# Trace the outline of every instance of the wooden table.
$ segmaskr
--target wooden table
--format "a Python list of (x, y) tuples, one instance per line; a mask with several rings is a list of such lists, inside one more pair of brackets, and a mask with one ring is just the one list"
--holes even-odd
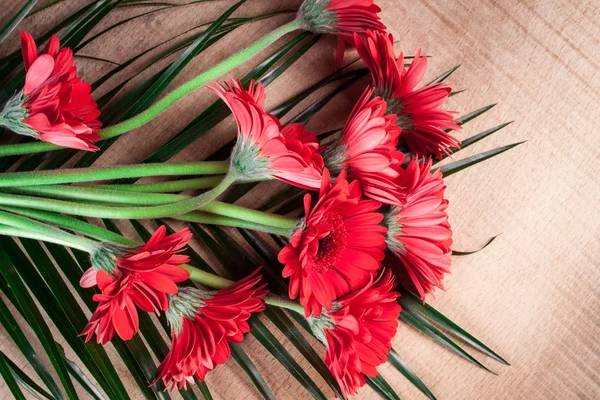
[[(491, 103), (499, 103), (492, 111), (465, 126), (461, 139), (511, 119), (516, 122), (494, 136), (458, 154), (458, 158), (517, 141), (528, 141), (510, 152), (448, 178), (449, 209), (456, 249), (475, 249), (492, 236), (501, 234), (493, 244), (476, 255), (454, 259), (453, 274), (446, 279), (447, 292), (439, 292), (431, 303), (508, 359), (512, 367), (484, 360), (498, 377), (486, 372), (457, 357), (404, 324), (399, 329), (393, 345), (440, 399), (591, 399), (600, 397), (600, 345), (596, 342), (600, 331), (600, 201), (600, 137), (598, 133), (600, 77), (600, 8), (593, 1), (439, 0), (417, 1), (379, 0), (383, 19), (398, 41), (397, 47), (412, 55), (419, 46), (431, 57), (427, 79), (461, 63), (459, 70), (447, 81), (455, 88), (468, 91), (451, 99), (449, 107), (464, 113)], [(134, 20), (87, 46), (79, 53), (121, 62), (150, 46), (222, 13), (232, 0), (169, 9)], [(96, 164), (133, 163), (141, 160), (178, 131), (215, 99), (207, 90), (198, 90), (148, 125), (124, 136)], [(267, 90), (269, 109), (331, 72), (333, 39), (322, 41)], [(179, 84), (276, 27), (288, 16), (253, 24), (239, 29), (189, 64), (173, 85)], [(252, 337), (244, 345), (279, 399), (307, 399), (299, 384), (282, 369)], [(207, 381), (217, 399), (253, 399), (259, 397), (237, 365), (231, 361), (210, 374)], [(336, 99), (311, 122), (310, 128), (319, 132), (340, 126), (362, 87), (355, 87)], [(193, 160), (208, 154), (231, 138), (235, 128), (230, 118), (176, 157), (174, 161)], [(69, 14), (82, 0), (71, 0), (28, 19), (21, 27), (37, 35)], [(388, 364), (379, 369), (403, 399), (424, 397)], [(235, 14), (241, 16), (296, 6), (299, 1), (250, 1)], [(91, 82), (113, 67), (109, 64), (81, 59), (77, 60), (84, 77)], [(28, 372), (33, 372), (3, 331), (0, 348)], [(95, 31), (142, 10), (120, 9), (107, 17)], [(98, 96), (140, 67), (149, 56), (98, 90)], [(9, 0), (0, 12), (0, 22), (17, 9), (21, 1)], [(18, 46), (15, 34), (0, 50), (4, 53)], [(357, 398), (378, 398), (371, 390), (365, 387)], [(254, 64), (248, 63), (229, 76), (239, 76)], [(8, 390), (0, 385), (0, 398), (10, 396)], [(136, 82), (150, 75), (146, 71)]]

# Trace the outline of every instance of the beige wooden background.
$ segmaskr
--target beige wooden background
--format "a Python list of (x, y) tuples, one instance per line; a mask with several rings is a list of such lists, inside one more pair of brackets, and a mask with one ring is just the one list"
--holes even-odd
[[(450, 107), (464, 113), (497, 101), (499, 106), (465, 127), (461, 138), (513, 119), (515, 123), (488, 139), (459, 154), (457, 158), (525, 139), (528, 143), (485, 163), (448, 178), (451, 220), (457, 249), (476, 248), (493, 235), (502, 234), (490, 247), (476, 255), (455, 259), (452, 275), (447, 278), (447, 289), (430, 302), (512, 362), (511, 368), (480, 357), (498, 376), (480, 370), (402, 324), (393, 345), (440, 399), (600, 399), (600, 313), (600, 227), (599, 133), (600, 3), (592, 1), (517, 0), (379, 0), (383, 19), (398, 41), (397, 49), (412, 54), (418, 46), (431, 56), (428, 79), (459, 63), (463, 66), (448, 80), (454, 88), (468, 91), (451, 99)], [(80, 53), (121, 62), (156, 43), (220, 14), (232, 0), (168, 9), (128, 23), (83, 49)], [(144, 159), (215, 99), (207, 90), (198, 90), (148, 125), (124, 136), (97, 164), (132, 163)], [(325, 39), (267, 89), (267, 107), (273, 107), (330, 72), (333, 41)], [(192, 62), (178, 78), (176, 85), (263, 35), (289, 16), (244, 26)], [(278, 398), (299, 400), (308, 397), (299, 385), (250, 336), (244, 345)], [(258, 395), (234, 361), (209, 374), (207, 381), (216, 399), (256, 399)], [(229, 119), (176, 157), (175, 161), (201, 159), (234, 135), (233, 122)], [(340, 126), (360, 90), (361, 84), (338, 98), (309, 125), (317, 132)], [(28, 19), (22, 27), (37, 35), (69, 13), (84, 1), (71, 0)], [(379, 369), (403, 400), (424, 397), (388, 364)], [(244, 16), (296, 6), (300, 2), (250, 0), (235, 15)], [(81, 59), (77, 62), (85, 79), (93, 81), (113, 66)], [(33, 372), (2, 330), (0, 348), (27, 371)], [(114, 11), (96, 30), (144, 10), (139, 8)], [(0, 21), (16, 10), (22, 1), (3, 0)], [(147, 56), (129, 70), (98, 90), (100, 95), (142, 65)], [(15, 34), (0, 50), (3, 54), (17, 46)], [(378, 397), (366, 387), (357, 398), (370, 399)], [(229, 77), (239, 76), (254, 64), (249, 62)], [(0, 397), (9, 397), (10, 393), (0, 382)], [(122, 371), (126, 383), (135, 391), (133, 381)], [(317, 375), (310, 373), (327, 390)]]

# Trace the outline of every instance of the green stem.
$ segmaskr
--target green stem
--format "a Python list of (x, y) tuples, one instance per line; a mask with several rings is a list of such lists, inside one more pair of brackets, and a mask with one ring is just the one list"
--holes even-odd
[(289, 237), (291, 233), (289, 229), (278, 228), (237, 219), (203, 212), (194, 211), (192, 212), (180, 215), (174, 218), (179, 220), (202, 224), (226, 226), (241, 228), (264, 232)]
[[(186, 264), (179, 266), (189, 272), (189, 279), (215, 289), (222, 289), (234, 284), (235, 282), (218, 276), (198, 269)], [(304, 315), (304, 309), (300, 304), (288, 299), (270, 293), (263, 297), (263, 300), (268, 304), (294, 311)]]
[(218, 276), (201, 270), (186, 264), (183, 265), (180, 265), (181, 268), (189, 272), (189, 279), (215, 289), (221, 289), (230, 286), (236, 282)]
[(57, 238), (48, 236), (37, 232), (24, 231), (24, 230), (4, 225), (0, 225), (0, 235), (30, 239), (42, 241), (56, 244), (72, 248), (81, 250), (89, 253), (90, 250), (88, 248), (72, 242)]
[(19, 215), (11, 214), (7, 212), (0, 211), (0, 224), (12, 229), (16, 232), (20, 232), (23, 234), (15, 234), (14, 236), (34, 238), (30, 236), (23, 236), (24, 234), (31, 235), (38, 235), (35, 238), (41, 238), (40, 240), (48, 241), (55, 243), (82, 250), (91, 253), (97, 247), (94, 241), (68, 233), (56, 228), (45, 224)]
[[(267, 35), (243, 50), (221, 62), (175, 89), (153, 105), (139, 114), (118, 124), (103, 129), (98, 132), (102, 139), (107, 139), (115, 137), (139, 127), (154, 119), (162, 112), (179, 100), (196, 89), (216, 79), (225, 73), (235, 68), (256, 55), (268, 46), (286, 34), (300, 28), (300, 22), (292, 21)], [(29, 143), (0, 146), (0, 157), (42, 152), (60, 149), (62, 147), (42, 142)]]
[(12, 213), (22, 215), (40, 221), (53, 224), (54, 225), (75, 232), (79, 233), (91, 238), (105, 242), (109, 242), (129, 246), (137, 246), (137, 243), (111, 231), (96, 226), (87, 222), (82, 221), (51, 212), (8, 206), (2, 206), (1, 208)]
[(203, 211), (214, 214), (221, 215), (246, 221), (282, 229), (289, 231), (297, 225), (298, 219), (286, 217), (281, 215), (274, 214), (251, 209), (231, 204), (221, 202), (213, 201), (202, 208)]
[(285, 308), (291, 310), (300, 314), (303, 316), (305, 315), (304, 309), (302, 305), (291, 300), (276, 295), (272, 293), (270, 293), (263, 297), (263, 300), (268, 304), (282, 308)]
[[(122, 209), (126, 211), (131, 209), (98, 205), (94, 204), (86, 204), (42, 198), (2, 193), (0, 196), (0, 208), (9, 208), (13, 207), (54, 212), (80, 216), (98, 218), (135, 219), (120, 212)], [(181, 220), (205, 224), (210, 224), (243, 228), (261, 231), (285, 236), (289, 235), (289, 230), (257, 224), (229, 217), (212, 214), (204, 212), (195, 211), (190, 213), (184, 214), (174, 218)], [(56, 216), (50, 217), (46, 215), (42, 217), (51, 219), (54, 224), (58, 219)], [(153, 207), (140, 207), (144, 209)]]
[(218, 184), (223, 179), (224, 175), (217, 175), (215, 176), (205, 177), (155, 183), (127, 185), (120, 184), (108, 185), (99, 185), (89, 186), (89, 188), (128, 192), (141, 192), (164, 193), (174, 193), (189, 190), (198, 190), (212, 188)]
[[(75, 186), (49, 186), (16, 187), (3, 189), (7, 192), (63, 199), (90, 200), (96, 202), (103, 202), (115, 204), (140, 205), (159, 205), (170, 204), (191, 198), (187, 196), (174, 194), (148, 193), (142, 196), (137, 193), (107, 190)], [(213, 201), (203, 207), (203, 211), (253, 223), (285, 229), (292, 229), (297, 223), (297, 219), (246, 208), (239, 206), (216, 201)]]
[(0, 187), (27, 186), (50, 185), (55, 184), (96, 181), (151, 176), (222, 174), (227, 172), (229, 168), (229, 161), (213, 161), (209, 162), (181, 163), (175, 164), (165, 163), (116, 166), (96, 168), (67, 169), (40, 171), (13, 172), (0, 174)]
[(189, 212), (201, 207), (213, 200), (235, 182), (235, 176), (229, 174), (223, 179), (221, 183), (211, 190), (193, 198), (173, 203), (163, 205), (147, 207), (117, 207), (67, 202), (57, 200), (41, 199), (32, 197), (8, 194), (0, 194), (0, 205), (5, 205), (32, 208), (36, 209), (89, 217), (116, 219), (147, 219), (171, 217)]

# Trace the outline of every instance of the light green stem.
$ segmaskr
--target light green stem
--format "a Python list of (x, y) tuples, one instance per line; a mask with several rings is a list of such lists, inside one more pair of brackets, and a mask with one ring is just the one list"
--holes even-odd
[(12, 172), (0, 174), (0, 187), (27, 186), (50, 185), (56, 184), (110, 180), (126, 178), (153, 176), (186, 175), (200, 175), (223, 174), (229, 170), (229, 161), (213, 161), (209, 162), (181, 163), (176, 164), (172, 163), (143, 164), (95, 168), (65, 169), (41, 171)]
[(90, 253), (95, 250), (96, 246), (94, 241), (68, 233), (54, 227), (22, 216), (0, 211), (0, 224), (10, 228), (17, 232), (21, 232), (21, 234), (15, 234), (14, 236), (35, 238), (31, 236), (23, 236), (24, 234), (31, 235), (35, 234), (40, 240), (49, 241), (86, 251)]
[(282, 308), (285, 308), (291, 310), (300, 314), (303, 316), (305, 315), (304, 309), (302, 305), (291, 300), (276, 295), (272, 293), (270, 293), (263, 297), (263, 300), (268, 304)]
[(189, 279), (215, 289), (221, 289), (230, 286), (236, 282), (218, 276), (201, 270), (186, 264), (179, 266), (183, 269), (189, 272)]
[[(132, 219), (136, 218), (121, 215), (120, 210), (129, 210), (125, 208), (105, 206), (93, 204), (86, 204), (69, 202), (65, 201), (2, 193), (0, 195), (0, 208), (8, 208), (13, 207), (54, 212), (79, 216), (99, 218)], [(259, 224), (225, 216), (222, 216), (204, 212), (194, 211), (173, 218), (185, 221), (207, 224), (236, 227), (255, 230), (287, 236), (289, 235), (289, 230)], [(57, 219), (56, 216), (51, 217), (45, 216), (44, 218), (52, 219), (54, 224)]]
[[(63, 199), (87, 200), (97, 202), (102, 202), (116, 204), (139, 205), (157, 205), (170, 204), (184, 200), (189, 199), (189, 196), (178, 195), (174, 194), (148, 193), (141, 196), (137, 193), (107, 190), (75, 186), (52, 186), (38, 186), (2, 189), (6, 192), (25, 194)], [(290, 230), (297, 224), (297, 219), (287, 217), (265, 212), (250, 209), (239, 206), (216, 201), (212, 201), (201, 209), (209, 213), (233, 218), (255, 224)], [(205, 214), (200, 214), (201, 218), (205, 218)]]
[(173, 203), (163, 205), (147, 207), (118, 207), (86, 204), (69, 202), (8, 194), (0, 194), (0, 205), (5, 205), (32, 208), (36, 209), (89, 217), (116, 219), (146, 219), (172, 217), (192, 211), (203, 206), (213, 200), (235, 182), (235, 176), (231, 175), (227, 175), (220, 184), (211, 190), (193, 198)]
[(97, 240), (128, 246), (137, 246), (137, 243), (111, 231), (96, 226), (87, 222), (82, 221), (51, 212), (10, 206), (1, 206), (2, 209), (12, 213), (22, 215), (40, 221), (50, 223), (58, 227), (64, 228), (68, 230), (76, 232)]
[[(153, 105), (139, 114), (123, 122), (103, 129), (98, 132), (103, 140), (115, 137), (139, 127), (154, 119), (162, 112), (179, 100), (196, 89), (216, 79), (225, 73), (235, 68), (256, 55), (268, 46), (286, 34), (300, 28), (300, 22), (293, 21), (270, 33), (248, 47), (216, 65), (175, 89)], [(42, 142), (26, 143), (0, 146), (0, 157), (43, 152), (60, 149), (62, 147)]]
[(218, 184), (223, 179), (224, 175), (219, 175), (215, 176), (205, 177), (200, 178), (184, 179), (173, 181), (155, 183), (126, 185), (122, 184), (104, 185), (99, 185), (89, 186), (89, 188), (128, 192), (141, 192), (164, 193), (174, 193), (189, 190), (198, 190), (212, 188)]
[(23, 238), (32, 239), (56, 244), (80, 250), (84, 251), (89, 252), (88, 248), (79, 244), (66, 240), (48, 236), (37, 232), (25, 231), (21, 229), (3, 225), (0, 225), (0, 235)]
[(224, 216), (217, 215), (204, 212), (193, 211), (189, 213), (180, 215), (174, 218), (184, 221), (202, 224), (236, 227), (270, 233), (282, 236), (289, 237), (291, 233), (289, 229), (279, 228), (246, 221)]

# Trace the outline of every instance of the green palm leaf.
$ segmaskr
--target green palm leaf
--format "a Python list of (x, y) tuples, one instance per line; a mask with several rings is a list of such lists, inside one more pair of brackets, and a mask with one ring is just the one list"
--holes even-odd
[(5, 25), (0, 28), (0, 43), (2, 43), (11, 33), (17, 26), (27, 15), (36, 4), (38, 0), (27, 0), (17, 12)]
[(4, 353), (0, 352), (0, 356), (11, 371), (13, 378), (20, 386), (28, 392), (35, 398), (39, 400), (52, 400), (55, 398), (42, 388), (26, 374), (11, 360), (7, 357)]

